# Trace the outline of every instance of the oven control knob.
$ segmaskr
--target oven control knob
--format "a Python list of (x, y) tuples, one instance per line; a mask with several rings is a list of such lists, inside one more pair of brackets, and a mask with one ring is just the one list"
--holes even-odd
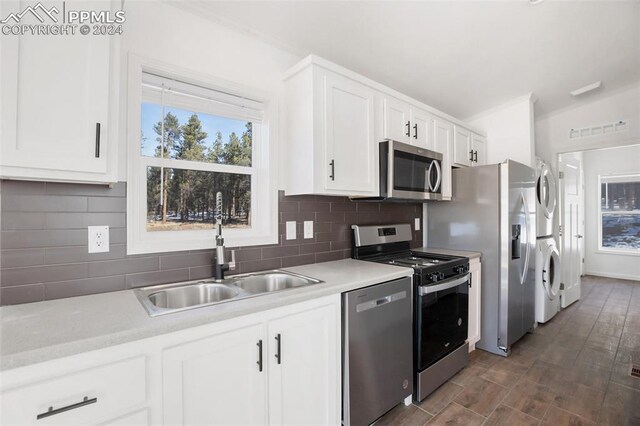
[(467, 267), (463, 265), (461, 266), (459, 266), (455, 267), (454, 272), (458, 274), (462, 274), (468, 272), (468, 267)]
[(432, 282), (434, 282), (438, 281), (439, 277), (439, 274), (437, 273), (432, 273), (428, 275), (428, 279)]

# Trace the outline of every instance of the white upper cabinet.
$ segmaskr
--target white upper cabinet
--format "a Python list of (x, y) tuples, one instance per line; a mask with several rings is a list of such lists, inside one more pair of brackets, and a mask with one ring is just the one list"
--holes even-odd
[(458, 126), (454, 126), (453, 161), (453, 166), (476, 166), (486, 164), (486, 138), (465, 128)]
[(365, 85), (314, 65), (310, 65), (286, 80), (287, 113), (285, 122), (286, 136), (283, 152), (284, 160), (285, 190), (288, 195), (298, 194), (349, 195), (373, 196), (378, 194), (377, 169), (378, 147), (374, 134), (374, 99), (376, 92)]
[[(119, 35), (82, 35), (78, 32), (74, 35), (45, 36), (37, 35), (6, 35), (2, 37), (2, 76), (0, 81), (2, 96), (2, 115), (0, 133), (2, 144), (0, 167), (0, 177), (51, 180), (99, 182), (114, 182), (116, 147), (112, 140), (116, 131), (115, 121), (117, 113), (117, 53)], [(65, 6), (67, 10), (115, 11), (117, 2), (103, 1), (86, 2), (67, 0)], [(20, 11), (27, 2), (1, 2), (1, 16)], [(62, 12), (62, 2), (45, 3), (56, 6)]]
[(363, 192), (372, 194), (376, 192), (375, 172), (376, 164), (372, 161), (375, 157), (373, 151), (377, 148), (374, 138), (374, 92), (366, 87), (346, 78), (328, 72), (323, 75), (324, 82), (325, 114), (325, 145), (328, 170), (325, 174), (325, 188), (330, 192), (336, 191), (342, 193), (354, 194)]
[[(285, 135), (281, 156), (282, 172), (281, 181), (287, 195), (308, 194), (352, 196), (379, 196), (379, 143), (385, 140), (392, 140), (443, 153), (443, 199), (451, 199), (451, 166), (471, 166), (471, 132), (465, 124), (458, 120), (369, 79), (315, 56), (309, 56), (289, 70), (285, 77)], [(479, 152), (478, 159), (484, 155)]]
[(429, 113), (421, 109), (391, 97), (385, 97), (383, 104), (383, 115), (384, 119), (383, 130), (383, 139), (389, 139), (428, 149), (433, 149), (433, 144), (431, 128), (432, 124), (432, 118)]
[(383, 138), (406, 143), (410, 143), (411, 141), (410, 105), (391, 97), (386, 97), (383, 102), (384, 108), (384, 114)]
[(434, 150), (443, 153), (443, 151), (438, 151), (435, 147), (432, 130), (433, 124), (433, 119), (431, 115), (425, 111), (418, 108), (412, 107), (410, 115), (410, 143), (413, 145), (431, 150)]
[(473, 154), (471, 147), (471, 132), (468, 130), (459, 126), (454, 126), (453, 151), (453, 165), (458, 166), (472, 166)]
[(487, 143), (486, 137), (474, 133), (473, 132), (471, 136), (472, 140), (473, 160), (474, 165), (483, 165), (487, 163), (486, 158), (486, 147)]
[(453, 125), (447, 121), (436, 117), (432, 120), (433, 132), (434, 150), (442, 154), (443, 155), (442, 166), (443, 175), (442, 182), (442, 194), (443, 200), (450, 200), (452, 195), (452, 153), (453, 131)]

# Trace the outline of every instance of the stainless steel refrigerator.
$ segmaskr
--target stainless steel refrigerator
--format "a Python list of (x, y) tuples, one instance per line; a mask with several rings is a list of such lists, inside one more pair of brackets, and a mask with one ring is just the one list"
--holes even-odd
[(481, 252), (482, 279), (481, 284), (481, 339), (475, 347), (500, 355), (507, 356), (512, 345), (534, 327), (535, 319), (535, 245), (536, 241), (535, 190), (535, 169), (514, 161), (508, 160), (500, 164), (454, 169), (452, 175), (453, 200), (428, 204), (427, 210), (427, 243), (429, 247), (468, 250)]

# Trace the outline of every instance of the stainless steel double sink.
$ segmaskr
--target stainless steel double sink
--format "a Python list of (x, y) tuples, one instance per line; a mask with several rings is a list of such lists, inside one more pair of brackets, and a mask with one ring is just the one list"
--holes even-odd
[(323, 281), (282, 270), (272, 270), (256, 273), (252, 273), (233, 276), (223, 280), (217, 281), (213, 279), (186, 282), (141, 288), (134, 291), (136, 295), (151, 317), (220, 303), (237, 300), (264, 294), (321, 283)]

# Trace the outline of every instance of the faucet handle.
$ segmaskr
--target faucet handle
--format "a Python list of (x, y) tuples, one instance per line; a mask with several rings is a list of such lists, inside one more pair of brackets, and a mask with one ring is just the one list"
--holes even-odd
[(228, 264), (229, 270), (235, 270), (236, 266), (235, 255), (235, 250), (232, 250), (231, 253), (231, 260)]

